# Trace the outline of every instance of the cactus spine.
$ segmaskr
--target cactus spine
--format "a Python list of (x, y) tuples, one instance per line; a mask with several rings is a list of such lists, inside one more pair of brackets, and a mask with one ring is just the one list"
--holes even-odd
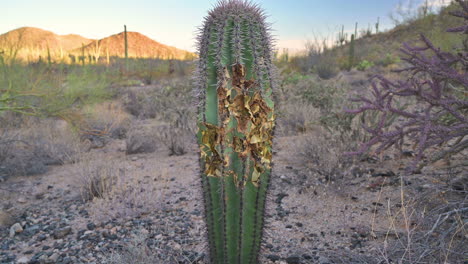
[(221, 0), (205, 19), (198, 38), (198, 48), (199, 58), (196, 74), (196, 90), (199, 101), (198, 110), (198, 131), (197, 136), (200, 147), (201, 180), (205, 205), (205, 217), (208, 233), (211, 263), (245, 264), (257, 262), (263, 232), (264, 218), (264, 210), (271, 169), (273, 127), (274, 129), (274, 104), (272, 98), (272, 91), (276, 86), (274, 65), (272, 63), (272, 53), (271, 40), (262, 10), (257, 6), (243, 0)]

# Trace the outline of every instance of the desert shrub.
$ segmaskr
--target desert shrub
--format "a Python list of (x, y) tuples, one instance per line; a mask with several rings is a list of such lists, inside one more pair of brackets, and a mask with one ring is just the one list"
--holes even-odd
[(386, 67), (390, 65), (399, 63), (401, 61), (399, 57), (395, 55), (388, 53), (387, 53), (385, 57), (381, 59), (376, 61), (376, 65), (380, 65)]
[[(416, 48), (405, 43), (402, 51), (405, 56), (401, 59), (410, 65), (407, 69), (400, 70), (411, 75), (407, 80), (391, 81), (379, 75), (372, 84), (373, 93), (372, 97), (360, 96), (353, 100), (362, 104), (355, 110), (346, 111), (355, 114), (374, 111), (379, 113), (379, 122), (374, 126), (364, 128), (373, 137), (361, 146), (354, 154), (363, 154), (376, 144), (375, 153), (381, 153), (394, 145), (401, 150), (404, 142), (408, 140), (415, 144), (416, 156), (408, 168), (413, 171), (419, 166), (455, 155), (467, 148), (468, 142), (465, 138), (468, 133), (468, 122), (467, 115), (468, 103), (464, 94), (468, 85), (466, 62), (468, 58), (467, 45), (462, 52), (444, 52), (434, 46), (425, 36), (421, 35), (422, 46)], [(407, 98), (416, 98), (417, 105), (411, 109), (400, 109), (396, 106), (399, 101), (403, 101)], [(453, 12), (454, 15), (468, 20), (468, 5), (464, 2), (458, 1), (464, 11)], [(466, 24), (463, 26), (447, 30), (451, 32), (459, 32), (467, 34)], [(400, 118), (397, 124), (389, 124), (388, 119), (396, 115)], [(430, 149), (432, 154), (425, 162), (421, 162)]]
[(22, 140), (18, 134), (8, 134), (8, 130), (1, 133), (0, 148), (0, 178), (6, 178), (10, 176), (25, 175), (33, 175), (45, 173), (48, 170), (44, 160), (44, 157), (41, 157), (40, 149), (35, 146), (30, 145), (28, 142)]
[(325, 133), (321, 133), (313, 133), (307, 134), (299, 140), (297, 147), (300, 153), (298, 153), (303, 161), (304, 166), (310, 171), (320, 176), (324, 177), (327, 181), (334, 180), (343, 176), (346, 168), (350, 166), (353, 160), (342, 154), (351, 148), (353, 142), (349, 140), (344, 140), (343, 136), (337, 134)]
[(359, 71), (364, 71), (374, 66), (374, 63), (366, 60), (364, 60), (360, 62), (356, 67)]
[(309, 103), (299, 102), (296, 101), (294, 104), (293, 102), (281, 105), (279, 109), (278, 126), (282, 134), (287, 135), (293, 135), (306, 132), (312, 129), (314, 125), (317, 125), (319, 118), (320, 114), (320, 110), (315, 107)]
[(157, 136), (160, 142), (164, 144), (169, 151), (169, 155), (177, 155), (175, 156), (184, 155), (189, 150), (190, 146), (195, 138), (195, 125), (193, 113), (190, 108), (186, 108), (184, 106), (180, 107), (177, 107), (170, 112), (166, 118), (166, 120), (170, 120), (168, 126), (161, 126), (158, 131)]
[(151, 153), (155, 151), (157, 147), (156, 137), (151, 133), (147, 133), (139, 128), (135, 128), (130, 130), (127, 136), (126, 141), (126, 154), (128, 155), (132, 154), (145, 153)]
[(339, 105), (339, 102), (344, 95), (345, 91), (342, 90), (342, 86), (335, 82), (324, 82), (318, 81), (314, 82), (310, 81), (299, 85), (305, 85), (308, 87), (299, 87), (303, 92), (302, 96), (306, 102), (311, 103), (314, 107), (325, 110), (330, 110)]
[(307, 76), (302, 74), (298, 72), (292, 72), (288, 74), (286, 74), (283, 78), (283, 85), (291, 84), (295, 85), (299, 83), (298, 82), (306, 78), (307, 78)]
[(170, 155), (182, 155), (186, 153), (195, 136), (194, 137), (196, 128), (194, 106), (192, 102), (193, 99), (188, 80), (184, 79), (176, 79), (162, 84), (154, 93), (152, 97), (154, 105), (156, 105), (158, 113), (157, 119), (166, 124), (165, 126), (160, 126), (156, 134), (157, 139), (167, 147)]
[(50, 120), (39, 120), (33, 119), (16, 129), (0, 129), (0, 172), (4, 177), (20, 175), (33, 175), (45, 173), (48, 165), (60, 165), (69, 162), (73, 162), (80, 147), (78, 137), (68, 125), (64, 121)]
[(117, 102), (107, 102), (103, 103), (85, 106), (82, 111), (85, 119), (77, 124), (80, 128), (82, 134), (85, 138), (90, 137), (100, 137), (117, 138), (121, 139), (126, 137), (126, 133), (129, 128), (131, 120), (130, 116), (125, 112), (122, 105)]
[(90, 201), (96, 198), (104, 198), (109, 194), (120, 180), (120, 176), (121, 171), (116, 163), (109, 160), (95, 159), (94, 160), (83, 156), (79, 162), (78, 182), (80, 189), (81, 196), (84, 201)]
[(145, 87), (139, 87), (136, 89), (125, 89), (122, 93), (121, 97), (125, 110), (134, 116), (135, 116), (141, 119), (149, 119), (147, 118), (157, 119), (163, 121), (169, 121), (168, 117), (171, 115), (172, 111), (175, 107), (191, 107), (192, 103), (192, 100), (190, 88), (190, 81), (186, 78), (175, 78), (171, 79), (162, 79), (157, 85)]
[[(78, 182), (83, 200), (88, 202), (89, 210), (91, 217), (98, 222), (104, 222), (113, 219), (125, 219), (139, 217), (141, 214), (150, 212), (160, 207), (161, 203), (160, 199), (165, 192), (158, 189), (157, 184), (153, 178), (137, 173), (128, 174), (122, 163), (114, 160), (92, 157), (87, 156), (82, 158), (78, 164)], [(164, 174), (161, 180), (168, 182)]]
[(158, 137), (161, 142), (166, 146), (169, 151), (169, 155), (172, 156), (172, 155), (179, 156), (186, 154), (188, 150), (190, 140), (188, 136), (190, 133), (174, 126), (164, 126), (159, 129)]
[(129, 90), (122, 96), (122, 100), (126, 111), (132, 115), (141, 119), (152, 119), (156, 118), (158, 113), (159, 109), (157, 105), (158, 101), (153, 99), (156, 97), (148, 91), (139, 91), (137, 92), (133, 90)]
[(325, 80), (331, 79), (331, 78), (335, 77), (338, 73), (338, 68), (334, 62), (332, 60), (328, 59), (323, 59), (315, 66), (315, 70), (319, 77)]
[(44, 64), (35, 64), (27, 65), (15, 62), (0, 65), (1, 70), (0, 77), (0, 112), (7, 111), (13, 111), (24, 114), (45, 117), (58, 117), (64, 119), (70, 118), (80, 108), (85, 105), (100, 102), (111, 97), (114, 92), (110, 89), (111, 77), (103, 73), (102, 69), (94, 67), (83, 67), (60, 64), (50, 67)]

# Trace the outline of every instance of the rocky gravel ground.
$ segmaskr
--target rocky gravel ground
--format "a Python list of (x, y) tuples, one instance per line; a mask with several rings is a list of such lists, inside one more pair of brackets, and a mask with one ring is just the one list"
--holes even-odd
[[(53, 167), (47, 175), (11, 178), (0, 184), (1, 209), (0, 214), (0, 263), (206, 263), (206, 246), (204, 238), (203, 210), (198, 187), (196, 145), (188, 153), (182, 156), (168, 156), (164, 150), (146, 154), (127, 155), (116, 146), (97, 150), (93, 153), (98, 157), (111, 155), (127, 172), (127, 176), (144, 175), (147, 181), (140, 184), (148, 187), (151, 181), (156, 191), (163, 195), (156, 197), (158, 205), (136, 215), (125, 217), (98, 218), (92, 201), (84, 201), (80, 195), (79, 186), (74, 179), (79, 163)], [(402, 171), (389, 159), (389, 166), (376, 165), (375, 160), (364, 160), (352, 169), (346, 179), (328, 179), (304, 169), (304, 165), (293, 154), (295, 149), (288, 143), (297, 139), (293, 137), (283, 137), (276, 142), (274, 176), (267, 206), (267, 221), (265, 242), (261, 256), (261, 263), (377, 263), (378, 247), (385, 239), (391, 239), (388, 234), (391, 218), (387, 217), (389, 210), (401, 207), (400, 193), (403, 187), (408, 195), (430, 189), (430, 181), (424, 177), (399, 177)], [(403, 227), (396, 227), (403, 233)]]

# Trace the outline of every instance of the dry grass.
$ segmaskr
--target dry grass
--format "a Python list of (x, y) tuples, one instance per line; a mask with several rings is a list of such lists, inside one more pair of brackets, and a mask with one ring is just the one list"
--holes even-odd
[(32, 175), (46, 173), (48, 165), (59, 165), (70, 162), (73, 162), (80, 147), (78, 138), (71, 128), (66, 122), (59, 120), (46, 120), (28, 119), (23, 122), (19, 128), (0, 128), (0, 160), (1, 164), (0, 169), (0, 175), (8, 176), (23, 175)]
[(79, 173), (79, 179), (80, 191), (83, 201), (91, 201), (95, 198), (105, 198), (121, 180), (123, 170), (118, 167), (116, 162), (109, 160), (93, 159), (83, 155), (78, 164), (80, 168)]
[(89, 156), (84, 158), (77, 164), (79, 167), (79, 182), (82, 196), (84, 200), (89, 202), (89, 211), (93, 219), (98, 222), (104, 222), (113, 219), (124, 219), (138, 217), (153, 211), (162, 206), (162, 199), (165, 194), (164, 188), (169, 180), (167, 174), (162, 171), (161, 175), (154, 178), (139, 172), (130, 172), (124, 167), (124, 163), (112, 159), (94, 158)]
[(141, 231), (137, 234), (132, 236), (131, 241), (127, 243), (123, 250), (119, 252), (113, 252), (109, 254), (108, 261), (109, 264), (123, 264), (134, 263), (145, 264), (164, 263), (165, 259), (159, 256), (151, 249), (146, 245), (147, 231)]
[(165, 145), (169, 152), (169, 155), (172, 156), (173, 155), (178, 156), (186, 154), (189, 150), (191, 145), (192, 145), (195, 138), (193, 131), (188, 129), (182, 128), (175, 125), (168, 126), (160, 126), (157, 136), (161, 142)]
[(296, 135), (302, 133), (313, 131), (315, 129), (321, 129), (317, 126), (320, 118), (320, 110), (307, 103), (297, 102), (293, 103), (281, 105), (279, 112), (279, 117), (277, 123), (278, 128), (278, 132), (282, 135)]
[(125, 137), (130, 125), (131, 117), (123, 108), (120, 102), (112, 101), (84, 107), (83, 111), (85, 118), (80, 125), (82, 133), (85, 137), (90, 136), (117, 138), (121, 139)]
[(344, 176), (346, 170), (352, 163), (352, 158), (345, 156), (344, 153), (350, 148), (349, 145), (350, 142), (342, 141), (340, 137), (336, 135), (315, 133), (317, 134), (307, 134), (298, 141), (296, 145), (300, 156), (306, 169), (323, 178), (327, 181), (333, 181)]
[(389, 200), (387, 208), (387, 216), (390, 224), (384, 235), (383, 245), (380, 249), (382, 263), (433, 263), (464, 263), (464, 259), (468, 253), (465, 242), (468, 238), (468, 231), (466, 225), (466, 219), (468, 219), (468, 192), (467, 185), (462, 183), (468, 180), (467, 176), (458, 171), (441, 177), (437, 176), (432, 178), (432, 183), (427, 190), (415, 195), (403, 183), (403, 176), (401, 180), (399, 207), (391, 207)]
[(146, 132), (140, 127), (136, 127), (131, 129), (130, 130), (127, 135), (126, 142), (126, 154), (128, 155), (142, 153), (151, 153), (155, 151), (157, 147), (156, 136), (151, 131), (150, 133)]
[[(149, 236), (147, 229), (142, 230), (139, 230), (132, 236), (130, 241), (126, 243), (126, 246), (120, 251), (110, 253), (108, 258), (109, 260), (108, 264), (124, 264), (135, 263), (144, 264), (167, 263), (184, 263), (188, 264), (193, 263), (184, 256), (182, 247), (174, 248), (162, 242), (158, 243), (150, 247), (146, 244)], [(166, 226), (162, 226), (158, 228), (161, 233), (166, 233), (170, 228)]]

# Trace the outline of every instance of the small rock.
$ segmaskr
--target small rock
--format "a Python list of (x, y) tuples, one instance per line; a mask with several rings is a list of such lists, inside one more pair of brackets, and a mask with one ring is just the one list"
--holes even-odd
[(23, 230), (23, 229), (20, 223), (16, 223), (10, 227), (10, 231), (9, 235), (10, 237), (14, 237), (17, 233), (21, 233)]
[(17, 202), (20, 203), (25, 203), (28, 201), (23, 197), (21, 197), (17, 199)]
[(267, 259), (271, 260), (271, 261), (275, 262), (279, 260), (280, 260), (280, 256), (272, 254), (268, 255), (267, 254)]
[(133, 161), (137, 161), (138, 159), (138, 157), (136, 156), (132, 156), (131, 159)]
[(36, 240), (38, 241), (42, 241), (47, 239), (47, 236), (44, 234), (40, 234), (38, 235)]
[(181, 248), (181, 245), (175, 242), (174, 243), (173, 248), (176, 250), (181, 250), (182, 246)]
[(25, 234), (31, 236), (35, 235), (36, 234), (40, 231), (40, 226), (38, 225), (32, 225), (34, 226), (27, 227), (24, 231)]
[(58, 229), (53, 232), (53, 236), (55, 239), (59, 239), (63, 238), (68, 235), (72, 231), (71, 227), (66, 227)]
[(299, 264), (301, 263), (300, 258), (301, 260), (300, 256), (295, 255), (291, 255), (293, 256), (290, 256), (286, 258), (286, 262), (289, 264)]
[(87, 229), (90, 230), (94, 230), (96, 227), (97, 226), (93, 223), (91, 222), (87, 224)]
[(25, 264), (29, 263), (29, 259), (30, 260), (27, 256), (24, 256), (22, 257), (17, 260), (17, 264)]
[(397, 175), (392, 171), (390, 170), (387, 171), (383, 171), (375, 172), (370, 175), (373, 177), (381, 177), (379, 176), (386, 177), (392, 177)]
[(415, 155), (416, 154), (412, 151), (407, 150), (403, 150), (402, 153), (403, 156), (406, 157), (414, 157)]
[(40, 192), (39, 192), (34, 195), (35, 199), (40, 200), (42, 200), (44, 198), (45, 194), (46, 193)]
[(318, 260), (318, 263), (321, 264), (329, 264), (331, 263), (329, 259), (325, 257), (321, 256), (320, 256)]
[(57, 259), (61, 256), (57, 253), (53, 253), (49, 258), (48, 256), (47, 263), (55, 263), (59, 260)]
[(8, 213), (3, 211), (0, 211), (0, 227), (6, 227), (10, 226), (14, 224), (14, 220), (12, 216)]
[(94, 234), (94, 231), (90, 230), (88, 230), (84, 232), (83, 235), (85, 236), (89, 236)]

